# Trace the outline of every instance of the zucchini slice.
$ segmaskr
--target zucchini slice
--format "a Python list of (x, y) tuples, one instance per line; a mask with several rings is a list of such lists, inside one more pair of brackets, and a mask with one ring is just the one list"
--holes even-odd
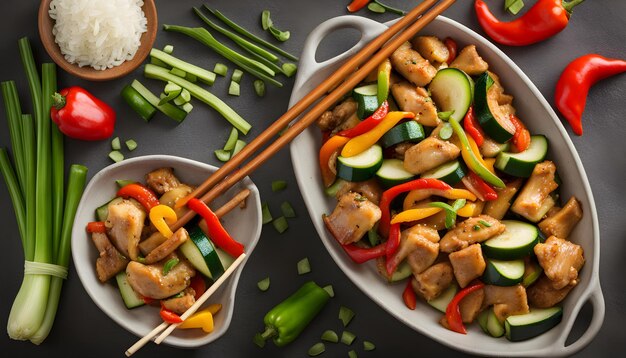
[(488, 317), (490, 313), (490, 310), (486, 309), (479, 313), (476, 319), (480, 327), (484, 333), (489, 334), (488, 327), (487, 328)]
[(427, 301), (429, 305), (430, 305), (441, 312), (445, 313), (448, 305), (453, 298), (456, 294), (458, 290), (458, 286), (454, 283), (453, 283), (437, 297), (431, 300)]
[(126, 307), (126, 308), (131, 309), (145, 305), (145, 301), (143, 299), (130, 285), (127, 280), (127, 276), (125, 271), (121, 271), (115, 276), (119, 291)]
[(396, 159), (384, 159), (382, 164), (376, 173), (376, 176), (384, 187), (389, 188), (393, 186), (401, 184), (411, 180), (414, 178), (414, 175), (404, 169), (403, 161)]
[(374, 113), (378, 108), (379, 106), (377, 94), (378, 92), (378, 87), (376, 83), (356, 88), (353, 91), (353, 97), (357, 103), (357, 115), (359, 119), (363, 119), (368, 117)]
[[(524, 287), (528, 287), (538, 280), (543, 272), (543, 268), (537, 262), (530, 258), (530, 262), (525, 263), (525, 271), (522, 280), (522, 284)], [(544, 240), (539, 239), (542, 243)]]
[(512, 341), (520, 341), (532, 338), (542, 334), (557, 325), (561, 321), (563, 312), (561, 307), (551, 307), (553, 308), (537, 309), (539, 308), (531, 309), (529, 313), (522, 315), (509, 316), (505, 321), (506, 338)]
[(459, 69), (453, 68), (446, 68), (437, 72), (428, 87), (432, 98), (440, 111), (444, 112), (451, 111), (455, 111), (450, 117), (460, 121), (463, 119), (472, 102), (474, 84), (472, 80), (466, 73)]
[(492, 307), (490, 310), (489, 308), (489, 313), (487, 317), (487, 330), (488, 332), (491, 336), (496, 338), (501, 337), (505, 334), (505, 328), (503, 324), (498, 320)]
[(225, 269), (223, 265), (217, 250), (214, 245), (200, 228), (196, 226), (189, 230), (189, 234), (190, 240), (188, 240), (179, 247), (180, 251), (189, 261), (195, 268), (207, 277), (215, 280), (224, 273)]
[(548, 148), (548, 141), (546, 137), (542, 135), (533, 135), (531, 139), (529, 147), (524, 151), (519, 153), (502, 152), (496, 157), (495, 167), (500, 170), (510, 175), (518, 177), (530, 177), (536, 164), (544, 160), (547, 154)]
[(103, 205), (99, 207), (95, 210), (95, 214), (98, 221), (106, 221), (108, 217), (108, 207), (110, 204), (114, 204), (123, 200), (121, 197), (116, 197), (111, 200)]
[(396, 270), (393, 274), (390, 280), (390, 282), (396, 282), (401, 281), (411, 276), (412, 275), (412, 271), (410, 266), (406, 260), (403, 260), (398, 266)]
[(513, 260), (522, 258), (532, 253), (534, 247), (539, 241), (539, 229), (534, 225), (519, 221), (511, 220), (503, 220), (502, 222), (506, 227), (504, 232), (483, 242), (482, 248), (485, 255), (489, 258), (504, 260)]
[(422, 174), (420, 178), (433, 178), (441, 180), (450, 185), (453, 186), (459, 182), (467, 173), (467, 168), (463, 161), (455, 160), (443, 164)]
[(411, 121), (404, 122), (397, 125), (391, 129), (381, 137), (380, 142), (384, 148), (388, 148), (394, 145), (405, 142), (411, 142), (415, 143), (419, 142), (425, 138), (425, 133), (422, 125), (413, 120), (409, 120)]
[(487, 284), (502, 286), (512, 286), (522, 281), (524, 275), (525, 269), (524, 261), (521, 259), (509, 261), (505, 261), (492, 259), (486, 259), (486, 268), (483, 277), (483, 281)]
[(383, 155), (382, 148), (376, 144), (356, 156), (348, 157), (338, 156), (337, 161), (337, 176), (345, 180), (355, 182), (364, 181), (373, 177), (382, 165), (383, 159)]
[(496, 99), (490, 97), (489, 90), (494, 83), (494, 81), (486, 71), (477, 80), (475, 85), (474, 100), (474, 104), (475, 114), (481, 127), (488, 136), (500, 143), (504, 143), (511, 139), (515, 132), (515, 127), (500, 109)]

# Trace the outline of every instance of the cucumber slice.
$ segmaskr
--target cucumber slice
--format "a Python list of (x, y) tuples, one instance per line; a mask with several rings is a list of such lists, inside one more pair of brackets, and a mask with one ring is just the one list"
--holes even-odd
[(482, 146), (480, 146), (480, 152), (484, 158), (494, 158), (498, 156), (502, 152), (510, 150), (510, 142), (504, 143), (499, 143), (489, 138), (485, 138), (484, 142)]
[(356, 94), (367, 96), (376, 96), (378, 92), (378, 89), (377, 84), (371, 84), (363, 86), (354, 89), (353, 92)]
[(411, 120), (406, 122), (401, 123), (392, 128), (386, 133), (381, 137), (380, 142), (384, 148), (388, 148), (394, 145), (404, 142), (412, 142), (417, 143), (425, 138), (425, 133), (423, 128), (421, 124), (420, 124), (415, 121)]
[(469, 76), (461, 70), (454, 68), (446, 68), (437, 72), (435, 76), (428, 87), (432, 98), (437, 106), (438, 110), (443, 112), (454, 111), (450, 117), (460, 121), (463, 119), (472, 102), (473, 82)]
[(127, 280), (126, 272), (121, 270), (116, 276), (116, 280), (118, 287), (120, 293), (126, 307), (126, 308), (131, 309), (145, 305), (145, 301), (143, 299), (130, 285)]
[(378, 145), (375, 144), (363, 152), (355, 156), (349, 157), (338, 156), (337, 161), (337, 176), (348, 181), (356, 182), (360, 181), (364, 181), (372, 178), (381, 166), (383, 161), (383, 157), (382, 148)]
[(433, 169), (422, 174), (420, 178), (433, 178), (441, 180), (448, 184), (452, 186), (456, 185), (467, 173), (467, 167), (462, 161), (454, 160), (447, 163), (445, 163)]
[(505, 334), (505, 328), (503, 324), (498, 320), (493, 310), (494, 309), (489, 309), (489, 313), (487, 317), (487, 329), (489, 333), (491, 336), (496, 338), (501, 337)]
[(476, 319), (480, 327), (483, 331), (484, 333), (489, 334), (490, 334), (488, 330), (487, 324), (488, 322), (488, 318), (491, 310), (486, 309), (480, 312)]
[(515, 128), (508, 118), (503, 117), (496, 101), (489, 98), (488, 92), (490, 87), (494, 84), (494, 81), (486, 71), (476, 81), (474, 97), (474, 103), (475, 115), (479, 122), (481, 127), (488, 136), (500, 143), (504, 143), (512, 138), (515, 132)]
[(396, 270), (393, 274), (390, 280), (390, 282), (396, 282), (401, 281), (411, 276), (412, 275), (412, 271), (410, 266), (406, 260), (403, 260), (398, 266)]
[(228, 269), (233, 263), (235, 260), (234, 258), (220, 248), (216, 247), (216, 251), (221, 263), (224, 270)]
[(119, 202), (124, 199), (120, 197), (116, 197), (103, 205), (99, 207), (95, 210), (95, 215), (98, 221), (106, 221), (108, 217), (108, 206), (115, 203)]
[(384, 159), (382, 164), (376, 173), (376, 176), (379, 180), (382, 185), (387, 188), (404, 183), (413, 179), (414, 175), (404, 169), (403, 161), (396, 159)]
[(524, 275), (525, 269), (524, 261), (521, 259), (509, 261), (505, 261), (492, 259), (486, 259), (486, 268), (483, 277), (483, 281), (487, 284), (502, 286), (512, 286), (521, 282)]
[(562, 307), (551, 307), (553, 308), (539, 309), (532, 309), (529, 313), (522, 315), (509, 316), (505, 321), (506, 338), (512, 341), (520, 341), (532, 338), (541, 334), (549, 330), (558, 324), (562, 318)]
[(454, 283), (453, 283), (444, 291), (440, 295), (435, 298), (426, 302), (430, 305), (441, 312), (445, 313), (448, 305), (453, 298), (456, 294), (458, 290), (458, 286)]
[(189, 234), (190, 240), (188, 240), (180, 246), (180, 251), (196, 269), (209, 278), (214, 280), (224, 273), (225, 269), (220, 258), (216, 248), (213, 244), (200, 228), (197, 226), (189, 230)]
[(357, 88), (353, 90), (353, 97), (357, 103), (357, 114), (358, 118), (363, 119), (368, 117), (374, 113), (378, 109), (379, 105), (377, 95), (378, 89), (376, 84), (372, 84)]
[(536, 226), (524, 222), (511, 220), (503, 220), (502, 222), (506, 227), (504, 232), (484, 242), (482, 248), (485, 255), (490, 258), (505, 260), (512, 260), (522, 258), (532, 253), (534, 247), (539, 241), (539, 231)]
[(548, 148), (548, 141), (546, 137), (542, 135), (531, 136), (531, 141), (529, 146), (525, 151), (518, 153), (502, 152), (496, 157), (495, 167), (500, 170), (510, 175), (518, 177), (530, 177), (536, 164), (544, 160), (547, 154)]

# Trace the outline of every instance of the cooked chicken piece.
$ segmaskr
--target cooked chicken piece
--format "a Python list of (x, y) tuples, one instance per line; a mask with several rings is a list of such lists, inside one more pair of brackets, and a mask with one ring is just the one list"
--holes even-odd
[(445, 44), (438, 38), (434, 36), (419, 36), (412, 39), (411, 42), (412, 45), (420, 54), (422, 56), (432, 63), (444, 63), (448, 60), (449, 56), (449, 51)]
[(393, 147), (393, 155), (392, 153), (393, 158), (401, 160), (404, 160), (404, 157), (407, 150), (414, 145), (414, 143), (408, 142), (404, 142), (398, 144)]
[(151, 264), (160, 261), (170, 254), (174, 252), (177, 248), (189, 239), (189, 234), (185, 228), (179, 228), (171, 237), (150, 252), (145, 258), (144, 263), (147, 264)]
[(501, 151), (503, 144), (499, 143), (487, 136), (485, 136), (482, 145), (479, 146), (479, 151), (483, 158), (495, 158)]
[(111, 243), (105, 233), (98, 233), (94, 232), (91, 236), (94, 243), (99, 252), (99, 256), (96, 260), (96, 271), (98, 279), (102, 282), (105, 282), (116, 275), (118, 273), (124, 270), (124, 269), (128, 263), (128, 261)]
[(445, 261), (431, 266), (421, 273), (413, 276), (412, 283), (413, 290), (427, 301), (434, 299), (437, 297), (452, 284), (453, 277), (453, 269), (449, 262)]
[(478, 53), (475, 45), (468, 45), (461, 50), (455, 59), (451, 64), (450, 62), (450, 67), (459, 69), (471, 76), (477, 76), (485, 72), (488, 68), (488, 64), (482, 58)]
[[(513, 95), (506, 94), (505, 95), (503, 86), (502, 86), (498, 75), (490, 71), (487, 71), (489, 75), (494, 81), (494, 83), (490, 89), (491, 89), (495, 90), (493, 91), (499, 94), (497, 97), (497, 103), (500, 105), (512, 104), (513, 99)], [(512, 112), (513, 114), (516, 112)]]
[[(444, 127), (445, 123), (441, 123), (436, 127), (434, 128), (430, 135), (430, 137), (435, 137), (433, 138), (441, 139), (439, 135), (440, 131)], [(456, 134), (457, 133), (452, 133), (451, 137), (450, 138), (445, 141), (447, 141), (453, 144), (459, 148), (461, 148), (461, 144), (460, 140)]]
[(169, 259), (177, 257), (174, 253), (165, 259), (155, 264), (145, 265), (136, 261), (131, 261), (127, 266), (126, 271), (128, 282), (135, 291), (144, 296), (155, 299), (164, 299), (183, 291), (190, 283), (190, 279), (197, 273), (186, 260), (182, 260), (177, 264), (165, 275), (163, 275), (163, 266)]
[(561, 302), (569, 293), (575, 285), (568, 285), (560, 289), (556, 289), (553, 287), (553, 283), (546, 275), (542, 275), (534, 284), (527, 288), (528, 301), (533, 307), (542, 308), (550, 308)]
[(536, 165), (530, 177), (511, 207), (511, 211), (522, 216), (532, 222), (537, 222), (541, 220), (543, 216), (547, 213), (549, 209), (555, 205), (555, 201), (549, 194), (559, 186), (555, 180), (556, 167), (552, 161), (545, 161)]
[(167, 299), (161, 300), (161, 306), (164, 308), (180, 315), (186, 312), (195, 302), (195, 291), (192, 287), (188, 287), (176, 296)]
[(469, 294), (460, 301), (459, 306), (460, 311), (463, 323), (472, 323), (481, 311), (483, 307), (484, 295), (484, 289), (480, 289)]
[(428, 227), (419, 225), (415, 225), (401, 232), (399, 248), (393, 257), (389, 258), (396, 265), (406, 258), (414, 275), (417, 275), (432, 265), (439, 255), (439, 236), (437, 231)]
[(481, 245), (477, 243), (472, 245), (471, 245), (464, 249), (451, 253), (449, 256), (450, 261), (454, 270), (455, 277), (462, 289), (473, 280), (481, 276), (484, 272), (486, 265), (482, 255)]
[(114, 202), (108, 205), (108, 216), (105, 225), (107, 229), (107, 233), (112, 242), (121, 253), (132, 260), (136, 260), (138, 256), (138, 244), (141, 237), (144, 224), (146, 218), (146, 214), (141, 205), (133, 199), (122, 199), (124, 200)]
[(416, 85), (422, 87), (428, 84), (436, 74), (437, 70), (425, 59), (416, 51), (412, 49), (410, 44), (407, 42), (400, 46), (390, 57), (394, 69), (411, 82)]
[(360, 123), (361, 123), (361, 119), (359, 119), (356, 113), (354, 113), (350, 116), (335, 128), (331, 133), (335, 134), (341, 131), (350, 129), (356, 126)]
[(582, 219), (582, 209), (579, 202), (575, 197), (571, 197), (563, 208), (556, 213), (543, 220), (538, 225), (543, 234), (547, 236), (555, 236), (562, 239), (567, 239), (569, 235), (578, 222)]
[(484, 306), (493, 305), (494, 313), (496, 317), (500, 322), (504, 322), (506, 318), (512, 315), (518, 315), (528, 313), (529, 309), (526, 291), (524, 287), (520, 284), (506, 287), (502, 286), (487, 285), (483, 288), (485, 293)]
[(357, 193), (350, 192), (340, 197), (337, 204), (332, 214), (323, 218), (325, 224), (330, 233), (342, 244), (349, 244), (360, 240), (366, 232), (373, 228), (374, 224), (381, 218), (381, 212), (380, 208), (361, 195)]
[(483, 213), (492, 217), (498, 220), (502, 219), (508, 210), (511, 205), (511, 201), (521, 186), (523, 181), (519, 179), (514, 180), (514, 181), (507, 183), (505, 188), (496, 188), (495, 190), (498, 196), (496, 200), (491, 201), (487, 201), (483, 210)]
[(185, 206), (178, 208), (175, 207), (176, 202), (180, 199), (184, 198), (193, 191), (193, 188), (189, 186), (184, 184), (180, 184), (179, 186), (173, 189), (166, 192), (159, 198), (159, 202), (164, 205), (166, 205), (174, 209), (178, 217), (182, 217), (188, 210)]
[(160, 168), (151, 172), (146, 175), (146, 183), (156, 194), (161, 195), (181, 185), (181, 183), (178, 178), (174, 174), (173, 168), (164, 167), (166, 168)]
[(320, 129), (324, 131), (333, 130), (354, 114), (356, 113), (357, 107), (357, 103), (351, 97), (343, 102), (337, 105), (332, 111), (330, 110), (323, 113), (318, 119), (317, 124)]
[(340, 197), (349, 192), (354, 192), (360, 194), (366, 198), (371, 202), (378, 205), (383, 191), (380, 185), (376, 179), (371, 179), (366, 181), (360, 182), (347, 182), (337, 191), (336, 198), (339, 200)]
[(144, 240), (140, 241), (139, 248), (144, 257), (148, 254), (166, 241), (167, 241), (167, 238), (157, 231)]
[(421, 87), (417, 87), (409, 82), (403, 81), (391, 86), (391, 92), (398, 105), (401, 110), (414, 113), (416, 121), (425, 126), (436, 126), (442, 122), (437, 115), (437, 108), (425, 89)]
[(550, 236), (545, 243), (539, 243), (534, 247), (534, 251), (540, 265), (544, 270), (545, 275), (552, 281), (553, 288), (558, 290), (568, 285), (576, 285), (578, 282), (578, 274), (584, 263), (583, 251), (582, 247), (569, 241), (561, 239), (555, 236)]
[(425, 172), (458, 157), (460, 153), (460, 149), (452, 143), (433, 137), (428, 137), (419, 143), (411, 147), (405, 152), (404, 167), (407, 171), (413, 174), (420, 174)]
[[(486, 215), (479, 215), (481, 216), (469, 218), (457, 225), (446, 233), (440, 242), (441, 246), (440, 251), (450, 253), (464, 249), (473, 244), (482, 242), (490, 238), (500, 234), (505, 231), (506, 227), (498, 220)], [(485, 222), (490, 226), (484, 225)]]

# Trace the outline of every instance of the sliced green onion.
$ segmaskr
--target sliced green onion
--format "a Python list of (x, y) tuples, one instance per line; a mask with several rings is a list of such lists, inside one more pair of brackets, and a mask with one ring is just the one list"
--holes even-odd
[(334, 297), (334, 290), (332, 285), (328, 285), (323, 287), (323, 289), (328, 293), (331, 298)]
[(191, 97), (191, 96), (188, 90), (186, 89), (182, 89), (182, 90), (178, 96), (174, 99), (174, 103), (177, 105), (181, 106), (190, 101)]
[(484, 226), (486, 227), (490, 227), (493, 225), (489, 223), (484, 220), (480, 220), (479, 223)]
[(272, 222), (275, 229), (276, 229), (278, 233), (282, 234), (283, 233), (288, 229), (288, 225), (287, 221), (285, 217), (282, 216), (277, 218)]
[(236, 96), (240, 96), (240, 87), (239, 83), (235, 82), (236, 81), (231, 81), (229, 86), (228, 93), (229, 95)]
[(273, 26), (272, 25), (269, 29), (270, 33), (279, 41), (283, 42), (287, 41), (290, 37), (290, 31), (284, 31), (280, 30)]
[(213, 72), (219, 75), (224, 76), (227, 74), (228, 68), (227, 66), (221, 63), (216, 63), (214, 67), (214, 68)]
[(465, 199), (457, 199), (453, 204), (453, 206), (443, 202), (433, 202), (429, 203), (429, 206), (444, 209), (446, 213), (445, 224), (446, 228), (450, 228), (455, 225), (457, 216), (457, 211), (465, 205), (466, 201)]
[(270, 16), (270, 11), (268, 10), (263, 10), (261, 16), (261, 22), (263, 30), (268, 30), (273, 24), (273, 23)]
[(262, 205), (262, 223), (265, 224), (266, 224), (272, 221), (273, 219), (268, 205), (265, 201)]
[(186, 79), (191, 82), (193, 83), (197, 82), (198, 78), (197, 76), (189, 73), (186, 73), (185, 78)]
[(402, 16), (406, 15), (407, 12), (403, 10), (384, 4), (377, 0), (374, 0), (374, 3), (377, 4), (383, 8), (387, 11), (394, 13), (398, 15)]
[(169, 72), (174, 75), (185, 78), (187, 77), (187, 73), (184, 71), (178, 68), (172, 68)]
[(258, 79), (253, 82), (254, 89), (257, 96), (262, 97), (265, 95), (265, 84), (263, 80)]
[(235, 69), (233, 72), (232, 77), (231, 75), (231, 80), (235, 82), (240, 83), (241, 79), (243, 75), (243, 71), (239, 70), (240, 69)]
[(136, 149), (137, 148), (137, 144), (135, 140), (131, 139), (130, 139), (126, 141), (125, 142), (126, 146), (130, 152)]
[(375, 349), (375, 344), (369, 341), (363, 341), (363, 349), (366, 351), (371, 351)]
[(158, 59), (170, 67), (174, 69), (185, 72), (185, 75), (179, 77), (185, 77), (189, 74), (195, 76), (206, 84), (211, 85), (214, 83), (216, 77), (215, 73), (212, 72), (205, 69), (182, 60), (157, 49), (152, 48), (150, 55), (153, 59)]
[(156, 58), (152, 57), (150, 59), (150, 63), (155, 65), (161, 67), (168, 69), (170, 68), (170, 66), (164, 62)]
[(521, 0), (505, 0), (504, 4), (504, 8), (513, 15), (517, 15), (521, 9), (525, 6), (524, 2)]
[(446, 140), (450, 139), (453, 133), (453, 130), (450, 124), (448, 123), (444, 123), (438, 134), (439, 134), (439, 136), (442, 140)]
[(175, 266), (179, 263), (179, 259), (177, 258), (170, 258), (164, 265), (162, 271), (164, 276), (168, 274), (174, 266)]
[(184, 112), (189, 113), (192, 111), (193, 107), (193, 106), (190, 102), (186, 102), (188, 103), (184, 103), (181, 107)]
[(119, 151), (115, 150), (109, 153), (108, 157), (116, 163), (121, 161), (124, 159), (124, 155)]
[(173, 45), (166, 45), (165, 47), (164, 45), (163, 52), (164, 52), (168, 54), (172, 54), (174, 49)]
[(259, 289), (260, 290), (264, 292), (268, 290), (270, 285), (270, 278), (268, 277), (265, 278), (257, 282), (257, 286)]
[(121, 142), (119, 137), (115, 137), (111, 142), (111, 148), (114, 150), (121, 150)]
[(308, 355), (311, 356), (317, 356), (325, 352), (325, 347), (324, 343), (320, 342), (319, 342), (310, 347), (308, 351)]
[(321, 339), (325, 341), (333, 343), (337, 343), (339, 340), (337, 333), (332, 330), (325, 330), (321, 336)]
[(231, 152), (226, 150), (220, 149), (214, 151), (216, 158), (222, 162), (227, 162), (231, 157)]
[(235, 147), (236, 142), (238, 139), (238, 133), (237, 129), (233, 127), (225, 144), (223, 148), (224, 150), (229, 151), (233, 150)]
[(272, 181), (271, 186), (273, 192), (277, 192), (286, 189), (287, 185), (287, 182), (283, 180), (275, 180), (277, 181)]
[(438, 118), (444, 121), (448, 121), (450, 117), (450, 116), (454, 114), (455, 110), (449, 110), (451, 111), (439, 112), (437, 114)]
[(369, 10), (375, 13), (379, 13), (380, 14), (385, 13), (386, 9), (379, 4), (372, 2), (373, 3), (369, 3), (367, 7), (368, 9)]
[(284, 74), (288, 77), (292, 77), (297, 71), (297, 65), (292, 63), (284, 63), (282, 66), (282, 70)]
[(474, 225), (473, 228), (474, 231), (479, 231), (481, 229), (480, 225)]
[(341, 337), (341, 342), (346, 345), (348, 345), (348, 346), (352, 344), (356, 338), (356, 335), (348, 331), (343, 330)]
[(133, 88), (152, 105), (167, 116), (172, 119), (180, 123), (186, 118), (187, 112), (184, 111), (173, 105), (168, 103), (159, 106), (159, 98), (137, 80), (134, 80), (131, 85), (132, 89)]
[(245, 141), (238, 139), (235, 144), (235, 146), (232, 152), (231, 158), (237, 154), (244, 148), (247, 143)]
[(297, 270), (299, 275), (302, 275), (311, 272), (311, 268), (310, 263), (307, 257), (306, 257), (302, 259), (297, 263)]
[(353, 350), (350, 350), (348, 353), (348, 357), (351, 358), (356, 358), (358, 357), (357, 353)]
[(466, 203), (466, 199), (458, 199), (453, 203), (452, 207), (455, 212), (455, 213), (463, 207), (464, 207)]
[(265, 346), (266, 342), (264, 338), (262, 337), (261, 333), (256, 333), (253, 338), (253, 343), (259, 347), (262, 348)]
[(283, 214), (286, 218), (292, 218), (296, 217), (295, 211), (289, 202), (286, 201), (281, 204), (281, 210)]
[(338, 318), (342, 321), (344, 327), (348, 327), (347, 326), (351, 321), (354, 318), (355, 314), (352, 310), (342, 305), (339, 310)]

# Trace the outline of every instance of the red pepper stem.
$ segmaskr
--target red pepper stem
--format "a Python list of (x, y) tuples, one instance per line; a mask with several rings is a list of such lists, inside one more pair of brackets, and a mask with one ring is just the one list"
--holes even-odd
[(52, 96), (53, 102), (53, 106), (58, 110), (62, 109), (66, 104), (66, 97), (57, 92), (55, 92)]
[(574, 7), (584, 2), (586, 0), (571, 0), (569, 1), (563, 0), (562, 3), (563, 8), (571, 15), (572, 12)]
[(278, 331), (274, 328), (269, 326), (266, 326), (265, 330), (261, 335), (261, 337), (265, 340), (266, 340), (273, 337), (277, 335)]

